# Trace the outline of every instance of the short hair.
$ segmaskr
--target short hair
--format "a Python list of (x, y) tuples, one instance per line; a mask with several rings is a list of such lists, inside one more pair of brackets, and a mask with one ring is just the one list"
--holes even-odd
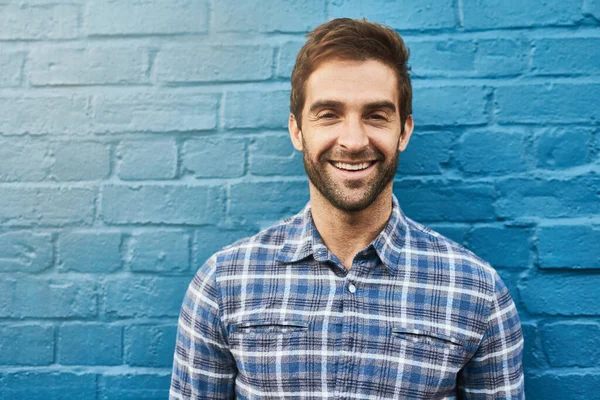
[(397, 78), (401, 124), (401, 131), (408, 116), (412, 114), (412, 87), (409, 74), (410, 68), (407, 64), (409, 57), (409, 51), (400, 35), (391, 28), (372, 22), (347, 18), (338, 18), (320, 25), (307, 35), (308, 39), (298, 53), (291, 78), (290, 110), (301, 128), (301, 116), (305, 101), (306, 83), (309, 77), (318, 67), (322, 63), (333, 59), (358, 61), (377, 60), (393, 69)]

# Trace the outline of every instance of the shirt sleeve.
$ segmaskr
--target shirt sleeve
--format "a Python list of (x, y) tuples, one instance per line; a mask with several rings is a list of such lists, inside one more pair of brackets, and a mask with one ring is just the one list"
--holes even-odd
[(494, 270), (495, 289), (492, 297), (486, 331), (475, 354), (459, 373), (458, 383), (459, 399), (524, 399), (524, 383), (522, 365), (523, 338), (518, 315), (515, 305), (505, 285)]
[(224, 329), (220, 317), (218, 294), (215, 278), (216, 264), (214, 258), (210, 258), (198, 271), (189, 286), (182, 304), (179, 318), (169, 399), (201, 399), (205, 400), (228, 399), (235, 399), (235, 379), (237, 372), (235, 361), (229, 350)]

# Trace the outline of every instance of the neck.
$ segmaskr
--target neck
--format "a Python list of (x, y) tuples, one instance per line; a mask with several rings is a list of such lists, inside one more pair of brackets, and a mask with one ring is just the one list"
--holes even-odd
[(371, 243), (384, 228), (392, 212), (392, 183), (390, 183), (372, 204), (363, 210), (354, 212), (341, 210), (335, 207), (310, 183), (311, 212), (316, 227), (324, 243), (330, 251), (340, 259), (346, 268), (350, 270), (355, 254)]

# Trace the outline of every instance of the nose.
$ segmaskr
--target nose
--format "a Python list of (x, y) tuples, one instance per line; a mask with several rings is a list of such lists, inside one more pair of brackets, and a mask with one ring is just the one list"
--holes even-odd
[(342, 129), (342, 131), (338, 137), (338, 144), (343, 148), (351, 152), (359, 152), (368, 146), (369, 142), (368, 136), (363, 121), (359, 118), (348, 118)]

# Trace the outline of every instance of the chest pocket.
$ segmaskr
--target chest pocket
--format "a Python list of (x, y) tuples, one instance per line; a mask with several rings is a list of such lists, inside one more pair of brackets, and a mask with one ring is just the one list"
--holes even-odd
[(238, 370), (238, 379), (244, 385), (260, 392), (260, 399), (278, 399), (277, 393), (297, 390), (300, 376), (308, 371), (310, 363), (305, 353), (310, 348), (315, 339), (310, 333), (309, 322), (298, 319), (254, 319), (231, 324), (229, 331), (229, 343), (231, 352), (235, 358)]
[(306, 331), (308, 328), (308, 323), (300, 320), (255, 320), (251, 321), (242, 322), (232, 326), (232, 333), (243, 334), (271, 334), (288, 333), (300, 331)]
[(444, 349), (445, 348), (451, 350), (461, 350), (464, 345), (464, 342), (454, 337), (436, 332), (418, 330), (399, 327), (394, 327), (392, 330), (392, 335), (402, 340), (408, 341), (416, 345), (432, 346)]
[(391, 327), (391, 340), (402, 361), (400, 361), (398, 367), (413, 374), (416, 372), (421, 378), (417, 381), (409, 379), (402, 381), (402, 392), (409, 393), (417, 391), (424, 392), (433, 397), (443, 397), (454, 392), (457, 380), (457, 374), (473, 353), (476, 345), (462, 339), (437, 332), (420, 330), (403, 327)]

